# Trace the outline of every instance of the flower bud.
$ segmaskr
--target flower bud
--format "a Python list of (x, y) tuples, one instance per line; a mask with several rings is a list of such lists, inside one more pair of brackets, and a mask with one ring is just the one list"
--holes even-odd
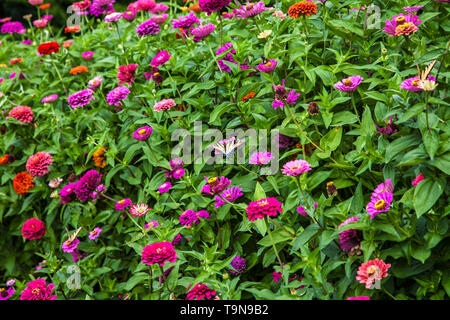
[(307, 110), (308, 114), (313, 115), (318, 115), (319, 113), (319, 107), (317, 103), (313, 101), (311, 102), (310, 102)]

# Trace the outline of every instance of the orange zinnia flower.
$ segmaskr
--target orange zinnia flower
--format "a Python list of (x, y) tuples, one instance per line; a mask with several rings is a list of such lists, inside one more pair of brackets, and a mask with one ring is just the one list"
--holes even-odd
[(22, 172), (17, 174), (15, 178), (13, 180), (13, 187), (17, 194), (21, 195), (26, 194), (29, 190), (33, 189), (35, 185), (34, 184), (33, 177), (27, 172)]
[(294, 4), (289, 8), (288, 13), (291, 18), (297, 18), (301, 16), (309, 16), (312, 14), (316, 14), (317, 12), (317, 6), (315, 3), (308, 1), (301, 1), (299, 2)]
[(88, 68), (86, 66), (83, 65), (79, 66), (73, 68), (68, 72), (74, 75), (77, 74), (84, 72), (88, 72)]
[(200, 13), (202, 10), (199, 5), (198, 3), (195, 4), (188, 7), (188, 10), (191, 11), (198, 13)]
[(49, 8), (50, 8), (51, 4), (49, 3), (45, 3), (47, 4), (43, 4), (39, 6), (40, 9), (45, 10)]
[(8, 154), (5, 155), (1, 157), (0, 158), (0, 165), (2, 165), (8, 163)]
[(256, 93), (253, 91), (251, 91), (251, 92), (242, 98), (241, 101), (245, 102), (250, 99), (254, 97)]
[(96, 152), (94, 152), (92, 157), (95, 163), (95, 166), (100, 168), (104, 168), (106, 165), (105, 157), (103, 156), (106, 150), (102, 145)]
[(63, 46), (65, 48), (67, 48), (71, 47), (71, 46), (73, 42), (72, 38), (71, 40), (64, 41)]
[(65, 33), (72, 32), (77, 32), (81, 30), (81, 29), (79, 25), (75, 25), (73, 26), (69, 26), (65, 28)]
[(19, 58), (15, 58), (10, 60), (9, 63), (12, 64), (23, 62), (21, 61), (23, 60), (20, 56)]

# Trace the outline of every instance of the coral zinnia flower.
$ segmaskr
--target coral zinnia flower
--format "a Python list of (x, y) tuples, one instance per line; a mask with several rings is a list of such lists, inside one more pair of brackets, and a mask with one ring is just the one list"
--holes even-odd
[(67, 33), (75, 33), (81, 30), (81, 29), (79, 25), (75, 25), (73, 26), (69, 26), (64, 29), (64, 32)]
[(43, 4), (38, 7), (42, 10), (45, 10), (49, 8), (50, 8), (51, 4), (52, 3), (45, 3), (47, 4)]
[(142, 253), (142, 263), (147, 265), (151, 265), (157, 263), (161, 266), (164, 266), (165, 263), (168, 262), (174, 263), (176, 261), (177, 255), (176, 251), (175, 251), (171, 242), (158, 242), (145, 246)]
[[(211, 289), (207, 286), (204, 284), (197, 283), (191, 290), (187, 293), (186, 300), (201, 300), (205, 298), (209, 300), (215, 297), (216, 291)], [(190, 285), (190, 283), (188, 287), (187, 289), (189, 289)]]
[(88, 68), (86, 66), (83, 65), (79, 66), (73, 68), (68, 72), (73, 75), (78, 74), (84, 72), (88, 72)]
[(3, 155), (5, 156), (0, 157), (0, 165), (3, 165), (8, 163), (8, 158), (9, 158), (8, 154)]
[(288, 13), (291, 18), (297, 18), (301, 16), (310, 16), (317, 13), (317, 5), (315, 4), (311, 1), (301, 1), (299, 2), (294, 4), (289, 7)]
[(45, 152), (39, 152), (29, 157), (26, 163), (26, 168), (29, 173), (34, 177), (39, 177), (44, 175), (48, 173), (49, 171), (48, 167), (53, 163), (52, 157), (49, 153)]
[(8, 116), (12, 117), (24, 123), (31, 123), (33, 120), (34, 115), (33, 112), (30, 107), (26, 106), (19, 106), (15, 107), (9, 111)]
[(60, 48), (60, 46), (58, 42), (45, 42), (47, 43), (40, 44), (38, 48), (38, 52), (41, 56), (43, 55), (47, 55), (53, 53), (58, 53)]
[(383, 278), (388, 276), (387, 271), (391, 265), (383, 262), (385, 261), (377, 259), (367, 261), (366, 263), (362, 263), (357, 272), (356, 280), (357, 280), (361, 283), (365, 283), (368, 290), (372, 285), (375, 281), (379, 281)]
[(19, 57), (20, 58), (15, 58), (10, 60), (9, 63), (12, 64), (19, 63), (23, 61), (23, 58)]
[(105, 147), (101, 146), (100, 147), (100, 148), (95, 151), (92, 156), (92, 158), (94, 162), (96, 167), (103, 168), (106, 166), (106, 161), (104, 155), (105, 151), (106, 151)]
[(247, 216), (251, 222), (257, 219), (263, 219), (264, 215), (271, 216), (277, 216), (278, 212), (280, 213), (284, 210), (281, 207), (282, 204), (274, 197), (268, 197), (270, 198), (265, 198), (254, 202), (250, 202), (246, 209), (247, 213)]
[(34, 186), (33, 176), (32, 176), (27, 172), (22, 172), (17, 174), (15, 178), (13, 180), (13, 187), (17, 194), (21, 195), (26, 194), (29, 190), (33, 189), (35, 185)]
[(22, 291), (21, 295), (20, 300), (56, 300), (56, 295), (52, 295), (52, 292), (55, 286), (55, 285), (51, 283), (47, 285), (45, 279), (37, 279), (28, 283), (26, 288)]
[(29, 240), (40, 239), (45, 234), (46, 230), (45, 224), (40, 220), (36, 218), (30, 218), (23, 224), (22, 229), (22, 236), (27, 239)]
[(241, 97), (241, 101), (245, 102), (250, 99), (255, 97), (256, 93), (253, 91), (252, 91), (246, 95), (242, 98)]
[(303, 160), (293, 160), (295, 161), (290, 161), (283, 166), (282, 173), (286, 175), (293, 176), (297, 176), (311, 170), (310, 165), (307, 161)]

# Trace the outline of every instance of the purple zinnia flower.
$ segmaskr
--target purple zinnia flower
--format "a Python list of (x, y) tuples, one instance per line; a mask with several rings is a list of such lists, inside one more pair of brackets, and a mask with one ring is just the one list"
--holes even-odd
[(265, 73), (269, 73), (273, 71), (276, 67), (278, 63), (276, 60), (271, 59), (265, 62), (260, 63), (257, 67), (258, 70)]
[(115, 207), (115, 209), (119, 211), (125, 209), (133, 204), (131, 200), (128, 198), (126, 198), (116, 202)]
[(356, 90), (356, 89), (360, 83), (364, 80), (363, 78), (357, 75), (356, 76), (352, 76), (348, 78), (342, 80), (338, 82), (334, 85), (335, 89), (346, 92), (350, 92)]
[(102, 229), (98, 227), (95, 227), (97, 228), (93, 228), (95, 229), (91, 231), (88, 237), (89, 237), (89, 239), (93, 240), (97, 238), (102, 231)]
[(177, 234), (172, 241), (172, 245), (175, 246), (182, 240), (182, 236), (181, 234)]
[(243, 189), (237, 186), (232, 187), (227, 189), (219, 195), (214, 197), (216, 201), (215, 206), (215, 208), (219, 208), (221, 206), (226, 204), (227, 202), (222, 199), (224, 199), (228, 201), (228, 202), (232, 202), (243, 195), (242, 190)]
[(237, 257), (234, 257), (230, 264), (235, 270), (230, 269), (229, 272), (230, 274), (234, 275), (238, 275), (245, 271), (246, 267), (246, 263), (245, 259), (239, 256), (235, 256)]
[(396, 124), (393, 123), (392, 116), (391, 116), (389, 122), (384, 121), (386, 125), (384, 126), (386, 127), (382, 128), (375, 124), (378, 130), (376, 132), (382, 135), (391, 135), (397, 132), (398, 132), (399, 128)]
[(202, 40), (207, 36), (213, 32), (216, 28), (215, 24), (209, 23), (208, 24), (199, 26), (191, 29), (190, 31), (193, 36), (194, 34), (194, 41), (198, 41)]
[(8, 22), (4, 24), (3, 24), (1, 28), (1, 33), (3, 34), (7, 33), (12, 34), (16, 33), (21, 34), (27, 33), (21, 22)]
[(288, 162), (283, 166), (282, 173), (286, 175), (293, 176), (297, 176), (311, 170), (310, 165), (307, 161), (303, 160), (293, 160), (295, 161), (290, 161)]
[(146, 126), (138, 128), (133, 134), (132, 137), (137, 140), (142, 141), (146, 141), (151, 136), (152, 132), (152, 127), (151, 127), (147, 125)]
[(390, 192), (382, 192), (382, 193), (378, 195), (375, 199), (373, 199), (367, 204), (366, 208), (367, 212), (370, 216), (371, 220), (372, 219), (377, 215), (384, 212), (388, 211), (390, 209), (390, 205), (393, 199), (393, 194)]
[(121, 101), (127, 98), (127, 97), (130, 92), (129, 88), (125, 86), (121, 86), (114, 89), (107, 94), (106, 99), (109, 105), (117, 105)]
[(231, 48), (231, 52), (230, 50), (223, 58), (218, 60), (218, 64), (219, 64), (221, 70), (223, 70), (227, 72), (231, 72), (232, 71), (224, 62), (224, 61), (228, 61), (233, 63), (235, 64), (239, 64), (234, 60), (232, 55), (237, 53), (233, 47), (232, 48), (232, 43), (225, 43), (223, 46), (216, 51), (216, 55), (218, 56)]
[(190, 209), (185, 211), (180, 215), (179, 220), (180, 224), (184, 225), (185, 227), (189, 228), (191, 227), (193, 223), (197, 224), (200, 222), (197, 216), (197, 213), (193, 210)]
[(160, 28), (158, 24), (149, 19), (141, 24), (136, 28), (136, 32), (137, 32), (139, 37), (153, 35), (151, 34), (156, 34), (160, 32)]
[(200, 24), (200, 20), (197, 17), (193, 12), (190, 12), (187, 16), (181, 17), (178, 18), (178, 20), (176, 19), (173, 20), (172, 23), (174, 29), (180, 28), (187, 29), (193, 25), (194, 23)]
[(75, 189), (76, 183), (72, 183), (63, 187), (59, 192), (59, 193), (61, 200), (61, 204), (69, 203), (75, 200), (76, 195), (75, 194)]
[(58, 97), (58, 95), (56, 94), (54, 94), (43, 98), (41, 102), (44, 103), (48, 103), (53, 101), (57, 99)]
[(251, 164), (260, 165), (264, 165), (268, 164), (273, 157), (271, 153), (269, 152), (256, 152), (258, 153), (254, 153), (250, 158), (249, 163)]
[(32, 44), (32, 40), (31, 39), (28, 39), (24, 40), (20, 42), (21, 44), (30, 45)]
[(73, 108), (73, 109), (84, 106), (90, 103), (91, 100), (95, 100), (95, 98), (93, 95), (93, 91), (89, 89), (87, 89), (75, 93), (69, 96), (68, 99), (69, 106)]
[(101, 174), (95, 170), (88, 170), (78, 181), (75, 186), (75, 192), (79, 200), (83, 202), (87, 200), (92, 192), (96, 190), (101, 181), (102, 174)]
[(248, 3), (244, 7), (244, 5), (239, 8), (240, 9), (233, 9), (232, 11), (237, 20), (242, 19), (243, 19), (255, 16), (262, 12), (263, 12), (268, 9), (265, 6), (264, 2), (259, 2), (257, 3)]
[(164, 182), (160, 187), (159, 185), (158, 189), (161, 194), (167, 192), (172, 188), (172, 184), (169, 182)]
[(283, 149), (287, 148), (295, 144), (296, 140), (297, 139), (283, 134), (279, 133), (278, 140), (278, 148)]
[[(340, 241), (342, 250), (347, 251), (345, 252), (350, 251), (353, 247), (358, 247), (363, 239), (363, 234), (361, 230), (353, 229), (348, 229), (350, 230), (346, 230), (339, 233)], [(356, 222), (359, 220), (358, 217), (353, 217), (348, 219), (347, 219), (337, 227), (339, 229), (340, 227), (352, 222)]]
[(209, 179), (205, 176), (204, 177), (207, 182), (207, 185), (203, 186), (201, 193), (205, 193), (211, 195), (216, 195), (220, 193), (226, 189), (231, 183), (231, 180), (230, 180), (225, 177), (213, 177)]
[(163, 65), (170, 59), (171, 55), (170, 53), (165, 50), (161, 50), (163, 51), (158, 52), (154, 58), (152, 60), (150, 64), (153, 67), (157, 67), (161, 65)]
[(133, 21), (136, 17), (137, 12), (133, 10), (129, 10), (122, 13), (122, 18), (128, 21)]
[(199, 0), (198, 2), (199, 6), (203, 12), (206, 12), (208, 16), (213, 12), (220, 11), (224, 6), (228, 6), (230, 4), (231, 0)]
[(69, 239), (64, 242), (62, 246), (63, 251), (69, 253), (73, 252), (77, 247), (77, 246), (79, 243), (80, 242), (78, 238), (76, 238), (72, 241)]

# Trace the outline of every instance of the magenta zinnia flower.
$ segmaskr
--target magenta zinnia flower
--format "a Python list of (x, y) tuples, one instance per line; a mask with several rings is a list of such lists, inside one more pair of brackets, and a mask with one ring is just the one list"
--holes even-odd
[(153, 220), (151, 221), (146, 224), (145, 225), (145, 229), (153, 228), (158, 226), (160, 224), (155, 220)]
[(342, 80), (336, 83), (334, 86), (336, 89), (341, 91), (348, 92), (354, 91), (364, 79), (357, 75), (356, 76), (352, 76), (348, 78)]
[(29, 157), (26, 163), (26, 168), (29, 173), (34, 177), (40, 177), (48, 173), (49, 171), (48, 167), (53, 163), (52, 157), (49, 153), (45, 152), (39, 152)]
[(151, 34), (156, 34), (160, 32), (160, 28), (158, 24), (152, 21), (152, 19), (149, 19), (141, 24), (136, 28), (136, 32), (137, 32), (139, 37), (153, 35)]
[(170, 53), (165, 50), (161, 50), (163, 51), (158, 52), (154, 58), (152, 60), (150, 64), (153, 67), (157, 67), (161, 65), (163, 65), (170, 59), (171, 55)]
[(52, 292), (55, 286), (55, 285), (51, 283), (47, 285), (45, 279), (37, 279), (28, 283), (26, 288), (22, 291), (21, 295), (20, 300), (56, 300), (56, 295), (52, 295)]
[(418, 26), (423, 21), (418, 20), (418, 16), (411, 13), (405, 15), (401, 12), (398, 16), (394, 16), (391, 20), (386, 20), (385, 28), (384, 28), (383, 32), (387, 33), (390, 37), (394, 36), (407, 35), (414, 33), (418, 30)]
[(231, 0), (199, 0), (198, 2), (199, 6), (203, 12), (206, 12), (208, 16), (209, 15), (213, 12), (220, 11), (224, 6), (228, 6), (230, 4)]
[(97, 238), (102, 231), (102, 229), (98, 227), (95, 227), (97, 228), (93, 228), (95, 229), (91, 231), (88, 237), (89, 239), (93, 240)]
[(297, 212), (301, 215), (305, 217), (309, 217), (308, 213), (306, 211), (303, 206), (300, 206), (297, 208)]
[(372, 260), (362, 263), (357, 272), (356, 280), (357, 280), (361, 283), (365, 283), (368, 290), (376, 280), (380, 280), (383, 278), (388, 276), (387, 271), (391, 265), (386, 263), (382, 260), (377, 258)]
[(371, 196), (371, 200), (374, 201), (376, 201), (379, 195), (384, 192), (388, 192), (393, 193), (393, 187), (391, 179), (387, 179), (384, 183), (382, 183), (376, 187), (374, 191)]
[(356, 297), (350, 297), (345, 300), (369, 300), (371, 299), (367, 296), (358, 296)]
[(14, 288), (10, 286), (11, 287), (4, 289), (6, 288), (0, 288), (0, 300), (7, 300), (15, 293), (15, 289)]
[(200, 24), (200, 20), (197, 17), (193, 12), (190, 12), (187, 16), (181, 17), (178, 18), (178, 20), (176, 19), (173, 20), (172, 23), (174, 29), (181, 28), (185, 29), (189, 29), (194, 23)]
[(415, 187), (423, 180), (426, 178), (420, 173), (417, 177), (413, 180), (412, 185)]
[(264, 2), (259, 2), (257, 3), (248, 3), (244, 7), (244, 5), (239, 8), (240, 9), (233, 9), (234, 16), (239, 20), (239, 19), (243, 19), (255, 16), (262, 12), (263, 12), (269, 8), (266, 8)]
[(293, 176), (297, 176), (311, 170), (310, 165), (307, 161), (303, 160), (293, 160), (295, 161), (290, 161), (283, 166), (282, 173), (286, 175)]
[[(216, 291), (211, 289), (207, 286), (204, 284), (197, 283), (187, 294), (186, 300), (201, 300), (204, 298), (208, 299), (208, 300), (213, 298), (216, 293)], [(189, 285), (187, 289), (189, 289)]]
[(143, 250), (142, 255), (142, 263), (150, 266), (151, 265), (157, 263), (162, 267), (167, 262), (175, 263), (177, 256), (177, 254), (173, 247), (172, 242), (158, 242), (146, 246)]
[[(406, 80), (403, 81), (400, 87), (401, 89), (405, 89), (410, 91), (413, 92), (421, 92), (424, 90), (419, 86), (420, 82), (419, 77), (417, 76), (406, 79)], [(429, 75), (427, 79), (427, 80), (432, 81), (436, 81), (436, 78), (430, 75)]]
[(233, 63), (235, 64), (239, 64), (233, 59), (233, 54), (236, 54), (236, 52), (232, 45), (232, 43), (226, 43), (216, 51), (216, 55), (218, 56), (220, 55), (231, 48), (231, 49), (223, 58), (218, 60), (218, 64), (219, 64), (221, 70), (223, 70), (227, 72), (231, 72), (232, 71), (224, 62), (224, 61), (228, 61)]
[(172, 185), (170, 182), (164, 182), (158, 189), (161, 194), (167, 192), (171, 189)]
[(228, 202), (232, 202), (243, 195), (242, 190), (243, 189), (237, 186), (232, 187), (227, 189), (219, 195), (214, 197), (216, 201), (215, 204), (215, 208), (219, 208), (221, 206), (226, 204), (227, 203), (224, 199), (228, 201)]
[(59, 191), (59, 195), (61, 199), (61, 204), (69, 203), (75, 200), (76, 195), (75, 193), (75, 189), (76, 183), (72, 183), (65, 186)]
[(79, 243), (80, 242), (78, 238), (76, 238), (72, 241), (69, 239), (64, 242), (62, 246), (63, 251), (69, 253), (73, 252), (77, 247)]
[(273, 157), (271, 153), (269, 152), (256, 152), (258, 153), (254, 153), (250, 158), (249, 163), (251, 164), (260, 165), (264, 165), (268, 164)]
[(39, 239), (43, 237), (46, 231), (46, 227), (43, 221), (40, 220), (36, 218), (30, 218), (23, 224), (22, 229), (22, 236), (28, 240), (32, 240)]
[(152, 127), (151, 127), (147, 125), (146, 126), (138, 128), (133, 134), (132, 137), (137, 140), (141, 141), (145, 141), (151, 136), (152, 132)]
[(157, 112), (165, 110), (169, 110), (176, 105), (173, 99), (163, 99), (155, 104), (153, 108), (153, 110)]
[(145, 215), (149, 211), (149, 207), (148, 205), (144, 203), (139, 203), (141, 204), (136, 204), (132, 206), (129, 210), (129, 213), (130, 211), (132, 217), (137, 216), (141, 216)]
[(15, 107), (9, 111), (8, 116), (9, 116), (16, 119), (21, 122), (26, 123), (31, 123), (33, 120), (34, 116), (33, 112), (30, 107), (26, 106), (17, 106)]
[(117, 78), (119, 81), (118, 85), (121, 85), (127, 83), (130, 85), (135, 79), (135, 73), (138, 66), (137, 64), (131, 64), (129, 65), (125, 65), (118, 68), (119, 74), (118, 72)]
[(226, 189), (231, 183), (231, 180), (230, 180), (225, 177), (213, 177), (209, 179), (205, 176), (204, 177), (207, 182), (207, 185), (203, 186), (201, 193), (205, 193), (211, 195), (216, 195), (220, 193)]
[(178, 179), (179, 179), (184, 176), (185, 172), (186, 171), (182, 168), (178, 168), (173, 171), (173, 178)]
[(203, 40), (203, 39), (214, 31), (216, 27), (214, 24), (210, 23), (207, 23), (209, 24), (199, 26), (191, 29), (191, 34), (194, 35), (194, 41), (198, 41)]
[(128, 21), (133, 21), (136, 17), (137, 12), (133, 10), (128, 10), (122, 13), (122, 18)]
[(117, 105), (121, 101), (127, 98), (127, 97), (130, 92), (130, 90), (125, 86), (121, 86), (114, 89), (107, 94), (106, 99), (109, 105)]
[(20, 22), (7, 22), (1, 26), (1, 28), (0, 32), (3, 34), (7, 33), (12, 34), (16, 33), (21, 34), (25, 34), (26, 32), (26, 30)]
[(132, 205), (132, 201), (128, 198), (126, 198), (121, 200), (117, 202), (116, 201), (115, 207), (117, 211), (122, 210)]
[(58, 98), (58, 95), (56, 94), (54, 94), (43, 98), (41, 101), (43, 103), (48, 103), (52, 102)]
[(258, 70), (265, 73), (269, 73), (273, 71), (276, 67), (278, 63), (276, 60), (271, 59), (266, 62), (264, 62), (260, 63), (257, 67)]
[(91, 100), (95, 100), (95, 98), (93, 95), (93, 91), (89, 89), (87, 89), (75, 93), (69, 96), (68, 99), (69, 106), (73, 108), (73, 109), (84, 106), (90, 103)]
[(372, 219), (377, 215), (384, 212), (388, 211), (390, 209), (390, 205), (393, 199), (393, 194), (390, 192), (383, 192), (380, 194), (374, 199), (369, 202), (366, 207), (367, 212), (370, 216), (371, 220)]
[(75, 186), (75, 192), (79, 200), (83, 202), (87, 200), (92, 192), (96, 190), (99, 185), (101, 181), (102, 174), (101, 174), (95, 170), (89, 170), (79, 179)]
[[(346, 230), (339, 233), (341, 247), (345, 252), (349, 251), (353, 248), (359, 246), (361, 242), (363, 239), (363, 234), (361, 230), (353, 229), (348, 229), (350, 230)], [(337, 227), (339, 229), (340, 227), (352, 222), (356, 222), (359, 220), (358, 217), (353, 217), (348, 219), (347, 219)]]
[(268, 197), (270, 198), (261, 199), (254, 202), (250, 202), (246, 209), (247, 213), (247, 216), (251, 222), (257, 219), (263, 219), (265, 215), (270, 216), (277, 216), (278, 212), (280, 213), (284, 210), (281, 207), (282, 204), (274, 197)]

